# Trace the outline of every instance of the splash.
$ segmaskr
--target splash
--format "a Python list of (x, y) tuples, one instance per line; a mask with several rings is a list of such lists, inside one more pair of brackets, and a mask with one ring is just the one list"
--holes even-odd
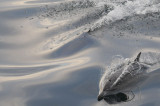
[[(105, 25), (107, 25), (119, 20), (126, 19), (128, 17), (141, 14), (145, 14), (155, 12), (159, 12), (160, 10), (160, 3), (159, 3), (160, 1), (156, 0), (151, 1), (149, 0), (122, 0), (122, 2), (114, 2), (113, 0), (113, 2), (106, 0), (108, 1), (102, 4), (107, 4), (109, 1), (109, 4), (113, 6), (114, 9), (111, 11), (106, 15), (105, 15), (95, 22), (91, 28), (92, 31)], [(99, 5), (98, 3), (97, 5)]]
[(148, 53), (143, 53), (140, 59), (140, 62), (142, 62), (146, 64), (151, 65), (160, 64), (160, 53), (146, 52)]

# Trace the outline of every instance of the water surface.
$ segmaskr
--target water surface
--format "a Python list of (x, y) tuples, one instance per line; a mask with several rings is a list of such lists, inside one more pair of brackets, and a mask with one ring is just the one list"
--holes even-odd
[[(104, 106), (109, 105), (103, 101), (99, 103), (97, 100), (99, 80), (108, 65), (109, 66), (114, 56), (119, 55), (123, 56), (125, 59), (131, 57), (141, 51), (145, 51), (160, 52), (160, 5), (160, 0), (123, 0), (119, 1), (115, 0), (80, 0), (82, 1), (53, 0), (0, 0), (0, 78), (0, 106)], [(126, 103), (115, 104), (119, 106), (159, 106), (160, 89), (159, 72), (155, 76), (150, 78), (145, 84), (138, 87), (134, 90), (135, 96), (134, 100)]]

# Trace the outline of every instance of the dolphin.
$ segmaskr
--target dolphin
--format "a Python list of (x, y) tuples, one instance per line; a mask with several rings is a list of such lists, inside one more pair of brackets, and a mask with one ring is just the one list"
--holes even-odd
[[(123, 99), (128, 97), (122, 92), (130, 91), (140, 83), (144, 82), (148, 77), (148, 71), (153, 64), (150, 64), (145, 61), (140, 61), (141, 53), (142, 55), (141, 51), (136, 57), (135, 59), (126, 59), (121, 63), (114, 67), (112, 67), (104, 73), (100, 81), (99, 86), (99, 94), (97, 100), (99, 101), (103, 100), (101, 99), (107, 100), (108, 97), (114, 97), (119, 95), (119, 97)], [(124, 101), (126, 100), (128, 99), (124, 99)], [(144, 58), (144, 56), (141, 57)], [(146, 57), (145, 58), (146, 60)]]

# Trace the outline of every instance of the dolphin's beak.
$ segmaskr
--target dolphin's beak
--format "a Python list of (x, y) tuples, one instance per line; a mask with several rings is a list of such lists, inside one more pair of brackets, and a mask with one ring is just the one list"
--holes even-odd
[(100, 101), (104, 98), (104, 93), (102, 92), (103, 93), (99, 94), (97, 100)]

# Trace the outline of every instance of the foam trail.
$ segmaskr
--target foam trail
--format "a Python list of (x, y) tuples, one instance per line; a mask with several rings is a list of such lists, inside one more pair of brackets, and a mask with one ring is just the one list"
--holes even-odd
[(75, 16), (82, 17), (78, 19), (85, 20), (89, 21), (84, 24), (89, 24), (89, 27), (90, 31), (100, 28), (105, 25), (108, 25), (115, 22), (116, 21), (125, 19), (132, 16), (151, 13), (159, 12), (160, 10), (160, 1), (158, 0), (116, 0), (85, 0), (79, 1), (79, 0), (77, 1), (71, 1), (57, 4), (53, 6), (54, 5), (49, 6), (47, 5), (46, 7), (45, 14), (41, 15), (41, 16), (46, 18), (50, 17), (59, 18), (57, 19), (64, 17), (65, 19), (67, 15), (70, 17)]
[[(156, 0), (151, 1), (149, 0), (131, 0), (133, 1), (129, 0), (123, 1), (121, 3), (117, 2), (110, 2), (107, 0), (107, 3), (113, 6), (114, 8), (114, 9), (100, 19), (95, 22), (91, 28), (91, 32), (92, 31), (105, 25), (107, 25), (114, 22), (118, 20), (124, 19), (131, 16), (150, 13), (156, 12), (159, 12), (160, 10), (160, 3), (159, 3), (160, 1)], [(101, 3), (97, 4), (98, 5)], [(105, 4), (104, 2), (103, 4)]]

